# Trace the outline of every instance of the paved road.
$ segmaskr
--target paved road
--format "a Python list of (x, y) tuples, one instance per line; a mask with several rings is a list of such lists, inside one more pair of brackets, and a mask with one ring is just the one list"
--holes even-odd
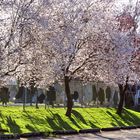
[(94, 134), (81, 134), (77, 135), (63, 136), (58, 136), (54, 138), (55, 137), (45, 138), (47, 139), (43, 138), (28, 138), (30, 139), (21, 138), (21, 140), (140, 140), (140, 129), (135, 129), (131, 130), (123, 130), (119, 131), (105, 132)]

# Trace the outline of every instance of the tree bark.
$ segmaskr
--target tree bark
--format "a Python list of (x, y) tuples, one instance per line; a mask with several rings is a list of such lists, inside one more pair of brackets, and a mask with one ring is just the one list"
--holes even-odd
[(36, 87), (36, 109), (38, 109), (39, 108), (38, 103), (38, 89)]
[(70, 92), (69, 81), (69, 77), (68, 76), (64, 76), (65, 92), (67, 99), (67, 107), (66, 116), (71, 117), (71, 115), (73, 104), (72, 98)]
[(47, 107), (47, 96), (45, 94), (45, 110)]
[(123, 106), (124, 104), (125, 94), (128, 87), (128, 81), (129, 77), (127, 77), (126, 80), (126, 82), (124, 86), (122, 85), (124, 84), (119, 84), (118, 87), (119, 85), (120, 95), (120, 99), (117, 111), (117, 114), (120, 115), (122, 114)]
[(123, 91), (123, 85), (121, 84), (117, 85), (119, 86), (120, 100), (118, 105), (117, 114), (120, 115), (121, 115), (123, 108), (124, 101), (125, 93)]
[(34, 94), (34, 86), (32, 84), (30, 87), (30, 106), (32, 106), (32, 98)]
[(24, 94), (23, 101), (23, 111), (25, 111), (26, 101), (26, 92), (27, 92), (25, 87), (24, 86), (23, 96)]

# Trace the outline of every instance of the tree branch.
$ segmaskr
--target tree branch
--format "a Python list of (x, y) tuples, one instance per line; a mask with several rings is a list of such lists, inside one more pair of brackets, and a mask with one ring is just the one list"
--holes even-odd
[(75, 74), (78, 70), (84, 66), (88, 61), (88, 60), (94, 56), (95, 56), (93, 52), (91, 52), (87, 58), (82, 62), (84, 63), (80, 63), (82, 64), (78, 66), (75, 70), (71, 72), (71, 75)]

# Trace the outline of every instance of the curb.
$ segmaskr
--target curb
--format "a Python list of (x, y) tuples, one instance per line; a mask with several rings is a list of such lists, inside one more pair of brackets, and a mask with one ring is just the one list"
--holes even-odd
[(20, 134), (20, 137), (25, 138), (32, 137), (36, 137), (49, 136), (49, 131), (48, 133), (46, 132), (47, 133), (43, 132), (34, 132), (32, 133), (24, 133)]
[(43, 136), (47, 137), (52, 134), (53, 135), (72, 135), (77, 134), (92, 133), (100, 133), (102, 131), (112, 131), (123, 130), (127, 130), (140, 128), (140, 125), (135, 125), (137, 126), (125, 126), (117, 127), (103, 128), (99, 129), (101, 128), (87, 129), (82, 129), (78, 131), (76, 130), (55, 130), (51, 132), (36, 132), (30, 133), (14, 134), (0, 134), (0, 140), (13, 139), (27, 138), (32, 137), (45, 137)]
[(85, 129), (79, 130), (79, 133), (96, 133), (101, 131), (101, 129), (97, 128), (93, 129)]
[(58, 135), (65, 135), (76, 134), (80, 133), (76, 130), (53, 130), (55, 131), (51, 132), (51, 134)]
[(135, 126), (138, 128), (140, 128), (140, 125)]
[(3, 134), (1, 135), (0, 136), (0, 140), (13, 139), (20, 139), (20, 135), (16, 134), (18, 135), (10, 134)]
[(101, 131), (113, 131), (120, 130), (122, 128), (120, 127), (111, 127), (109, 128), (102, 128)]
[(119, 129), (126, 130), (127, 130), (139, 128), (138, 126), (123, 126)]

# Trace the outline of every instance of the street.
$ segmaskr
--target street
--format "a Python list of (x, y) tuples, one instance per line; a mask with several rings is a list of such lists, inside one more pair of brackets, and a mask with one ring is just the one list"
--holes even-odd
[(140, 140), (140, 129), (134, 129), (132, 130), (125, 130), (117, 131), (105, 132), (93, 134), (84, 134), (74, 135), (64, 136), (60, 136), (45, 138), (38, 138), (40, 137), (36, 138), (21, 138), (21, 140)]

